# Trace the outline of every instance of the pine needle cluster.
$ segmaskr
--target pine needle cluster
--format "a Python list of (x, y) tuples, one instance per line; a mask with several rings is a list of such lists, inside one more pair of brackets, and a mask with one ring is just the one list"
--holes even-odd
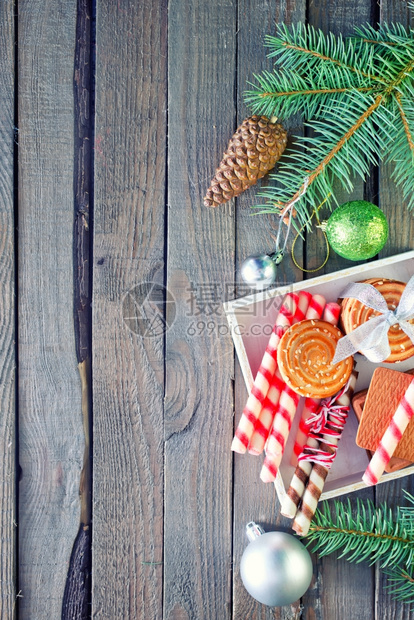
[(278, 25), (276, 35), (266, 37), (266, 44), (275, 63), (274, 71), (256, 75), (254, 83), (246, 94), (246, 101), (255, 113), (278, 118), (282, 121), (297, 113), (302, 114), (307, 131), (305, 136), (296, 137), (294, 148), (282, 157), (277, 173), (271, 175), (277, 182), (277, 187), (269, 186), (261, 191), (266, 203), (259, 205), (260, 212), (281, 213), (295, 201), (295, 207), (301, 226), (309, 226), (311, 214), (325, 198), (335, 202), (334, 187), (335, 180), (347, 191), (352, 191), (356, 175), (366, 179), (372, 165), (377, 165), (381, 161), (394, 164), (393, 180), (400, 187), (409, 210), (414, 206), (414, 29), (399, 24), (381, 25), (376, 29), (369, 25), (356, 28), (352, 36), (346, 38), (317, 30), (311, 26), (300, 23), (294, 26)]
[(317, 511), (306, 538), (309, 544), (313, 544), (312, 551), (317, 551), (321, 557), (340, 550), (340, 557), (356, 563), (367, 561), (371, 564), (377, 562), (388, 578), (388, 587), (392, 595), (397, 599), (407, 603), (414, 603), (414, 498), (410, 493), (404, 492), (410, 504), (406, 507), (398, 507), (394, 517), (392, 510), (385, 504), (377, 508), (369, 499), (365, 503), (358, 499), (356, 509), (352, 508), (350, 501), (342, 503), (336, 500), (333, 512), (326, 501), (323, 507)]

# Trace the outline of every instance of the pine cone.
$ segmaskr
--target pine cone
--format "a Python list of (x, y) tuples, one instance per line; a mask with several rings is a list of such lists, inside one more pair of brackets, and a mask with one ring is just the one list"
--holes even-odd
[(287, 140), (287, 133), (281, 125), (271, 122), (267, 117), (254, 115), (244, 120), (231, 139), (204, 199), (204, 206), (215, 207), (239, 195), (246, 189), (252, 186), (275, 166), (276, 161), (280, 158), (286, 146)]

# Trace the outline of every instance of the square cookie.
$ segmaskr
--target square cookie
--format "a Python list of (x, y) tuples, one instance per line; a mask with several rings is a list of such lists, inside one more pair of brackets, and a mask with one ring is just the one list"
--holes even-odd
[[(413, 378), (410, 374), (379, 367), (374, 371), (364, 405), (356, 439), (357, 445), (371, 452), (375, 451), (399, 404)], [(410, 422), (399, 443), (396, 448), (393, 456), (410, 462), (414, 462), (414, 417)]]
[[(361, 419), (364, 406), (368, 389), (365, 389), (355, 394), (352, 400), (352, 404), (355, 414), (355, 415), (359, 422)], [(397, 471), (411, 465), (411, 461), (406, 460), (393, 456), (385, 467), (385, 471), (389, 473)], [(367, 450), (369, 458), (372, 458), (374, 451)], [(414, 374), (414, 371), (408, 371), (411, 372)]]

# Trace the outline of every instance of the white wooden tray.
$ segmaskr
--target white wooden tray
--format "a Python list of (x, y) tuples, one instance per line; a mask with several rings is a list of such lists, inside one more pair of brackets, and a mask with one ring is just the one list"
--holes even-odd
[[(283, 298), (290, 291), (308, 290), (313, 294), (318, 293), (324, 296), (327, 301), (336, 301), (346, 284), (374, 277), (391, 278), (406, 282), (414, 273), (414, 250), (406, 253), (299, 282), (253, 294), (224, 304), (224, 308), (247, 389), (246, 398), (259, 367)], [(356, 445), (355, 440), (358, 424), (355, 414), (351, 410), (339, 446), (336, 459), (328, 476), (321, 499), (326, 499), (366, 487), (361, 479), (368, 463), (367, 452)], [(290, 462), (298, 424), (301, 416), (303, 404), (302, 398), (290, 432), (285, 452), (275, 484), (279, 498), (282, 502), (295, 468)], [(373, 371), (377, 366), (358, 353), (355, 357), (358, 374), (356, 392), (368, 387)], [(414, 465), (395, 472), (384, 475), (379, 482), (383, 482), (413, 474)], [(404, 371), (414, 367), (414, 357), (398, 364), (380, 364), (395, 370)], [(236, 412), (236, 422), (242, 412)]]

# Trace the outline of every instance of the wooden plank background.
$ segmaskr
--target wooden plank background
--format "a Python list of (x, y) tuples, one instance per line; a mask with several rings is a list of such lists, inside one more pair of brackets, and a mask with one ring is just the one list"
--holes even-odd
[(18, 559), (19, 617), (36, 620), (40, 618), (59, 618), (71, 552), (79, 525), (79, 482), (84, 446), (81, 403), (81, 389), (76, 360), (73, 312), (73, 229), (74, 211), (73, 188), (74, 137), (73, 66), (75, 43), (76, 2), (23, 1), (19, 5), (18, 34), (18, 115), (19, 122), (18, 229), (19, 257), (18, 271), (19, 395), (19, 461), (21, 469), (19, 488), (19, 538)]
[[(414, 230), (414, 223), (412, 215), (407, 212), (400, 190), (396, 188), (390, 177), (392, 172), (391, 166), (381, 166), (379, 171), (378, 204), (386, 215), (389, 225), (389, 240), (380, 254), (381, 257), (391, 256), (396, 253), (402, 252), (413, 248)], [(395, 602), (385, 587), (387, 582), (383, 572), (376, 567), (376, 591), (381, 594), (375, 598), (375, 617), (390, 620), (397, 618), (408, 620), (412, 617), (412, 610), (410, 606)], [(381, 484), (375, 490), (376, 503), (379, 505), (386, 501), (389, 506), (406, 505), (406, 501), (403, 496), (403, 489), (414, 495), (414, 478), (410, 477), (401, 479), (394, 484)], [(391, 23), (399, 22), (405, 25), (414, 24), (413, 11), (411, 11), (411, 21), (407, 3), (401, 1), (385, 0), (381, 5), (379, 16), (381, 22)]]
[[(230, 453), (231, 438), (247, 397), (222, 308), (223, 301), (248, 293), (240, 281), (240, 264), (249, 254), (272, 250), (277, 223), (274, 217), (250, 215), (258, 197), (254, 189), (214, 211), (202, 206), (204, 193), (234, 129), (249, 113), (243, 94), (253, 74), (272, 66), (262, 42), (278, 22), (306, 21), (325, 31), (349, 34), (355, 24), (380, 21), (410, 23), (406, 0), (348, 0), (341, 5), (330, 0), (213, 0), (138, 2), (131, 0), (5, 1), (0, 4), (0, 207), (1, 365), (0, 478), (1, 482), (0, 617), (26, 620), (105, 618), (155, 620), (270, 620), (409, 619), (411, 611), (387, 595), (383, 573), (367, 564), (350, 564), (334, 555), (322, 559), (315, 554), (313, 582), (298, 607), (267, 608), (250, 597), (241, 583), (239, 565), (246, 544), (245, 524), (253, 519), (269, 530), (290, 525), (279, 513), (275, 489), (259, 480), (262, 459)], [(378, 203), (389, 219), (391, 235), (381, 257), (411, 249), (414, 222), (390, 180), (390, 168), (382, 167), (367, 183), (357, 182), (353, 194), (341, 194), (340, 201), (363, 197)], [(349, 495), (353, 505), (358, 498), (401, 505), (404, 488), (414, 493), (414, 480), (403, 479)], [(297, 244), (296, 259), (311, 269), (322, 262), (321, 237), (316, 234)], [(279, 283), (306, 280), (309, 276), (286, 259), (278, 270)], [(333, 254), (321, 274), (350, 265)], [(288, 121), (290, 135), (305, 132), (299, 116)], [(18, 360), (17, 400), (15, 396), (15, 355)], [(18, 125), (18, 142), (13, 143), (15, 121)]]
[(15, 580), (16, 561), (15, 552), (17, 514), (16, 513), (15, 426), (15, 290), (14, 193), (13, 189), (14, 175), (14, 80), (15, 66), (13, 1), (5, 1), (0, 4), (0, 56), (1, 60), (0, 83), (0, 246), (0, 289), (1, 309), (0, 334), (0, 366), (1, 370), (0, 391), (0, 507), (0, 618), (14, 618), (16, 597)]
[(164, 277), (164, 209), (166, 166), (166, 3), (137, 3), (132, 0), (123, 2), (102, 2), (97, 5), (96, 45), (95, 200), (94, 219), (93, 308), (93, 553), (92, 616), (100, 618), (162, 618), (163, 506), (164, 481), (163, 406), (164, 387), (163, 334), (146, 338), (130, 329), (122, 314), (124, 298), (136, 299), (138, 314), (142, 300), (137, 287), (146, 281), (162, 285)]
[(168, 86), (169, 162), (168, 171), (168, 288), (176, 299), (176, 319), (166, 336), (165, 481), (164, 617), (170, 620), (188, 620), (201, 617), (226, 618), (231, 615), (232, 489), (232, 459), (228, 449), (232, 431), (232, 396), (233, 352), (229, 339), (220, 338), (220, 326), (227, 326), (221, 307), (222, 295), (227, 285), (232, 284), (234, 265), (234, 204), (228, 204), (221, 212), (207, 209), (201, 204), (209, 177), (221, 153), (226, 136), (233, 131), (235, 120), (234, 91), (237, 5), (233, 0), (210, 4), (197, 0), (189, 5), (181, 0), (173, 0), (169, 2)]

